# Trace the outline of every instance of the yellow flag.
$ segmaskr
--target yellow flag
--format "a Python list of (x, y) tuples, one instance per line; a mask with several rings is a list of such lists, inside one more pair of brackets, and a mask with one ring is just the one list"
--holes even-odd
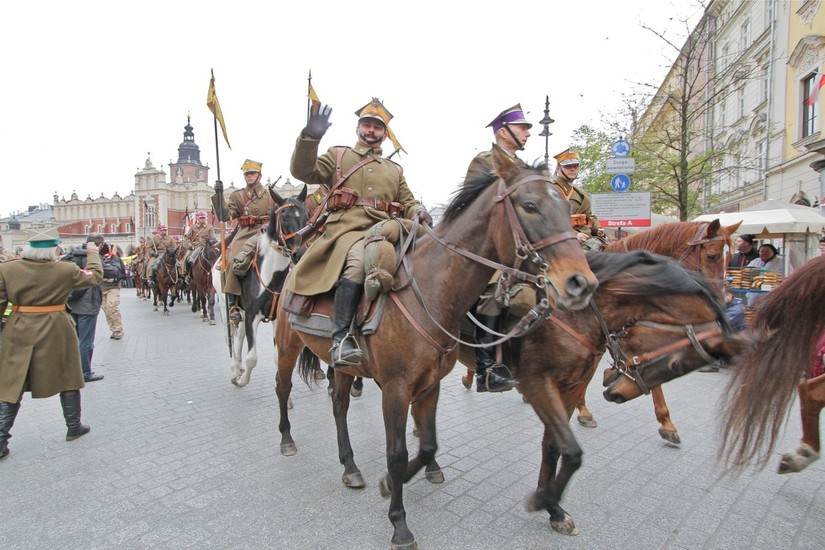
[(308, 87), (308, 97), (312, 104), (320, 104), (320, 100), (311, 83), (310, 83)]
[(231, 151), (231, 146), (229, 142), (222, 113), (215, 89), (215, 81), (214, 74), (212, 74), (210, 81), (207, 98), (207, 105), (221, 126), (222, 132), (228, 147)]

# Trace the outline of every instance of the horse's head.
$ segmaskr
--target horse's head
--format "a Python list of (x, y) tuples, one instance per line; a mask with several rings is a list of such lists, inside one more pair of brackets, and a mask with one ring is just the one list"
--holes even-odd
[(298, 196), (284, 199), (270, 187), (269, 192), (275, 204), (269, 215), (270, 217), (267, 230), (267, 234), (272, 241), (284, 247), (294, 264), (296, 263), (305, 249), (298, 231), (304, 227), (309, 219), (305, 206), (305, 202), (307, 194), (307, 188), (306, 183)]
[(731, 250), (733, 245), (732, 236), (740, 225), (741, 221), (733, 225), (724, 227), (722, 227), (718, 219), (700, 225), (694, 240), (690, 242), (688, 246), (697, 247), (698, 252), (694, 255), (696, 266), (691, 267), (690, 263), (691, 254), (686, 255), (685, 265), (689, 268), (700, 271), (710, 283), (717, 296), (721, 296), (725, 279), (725, 271), (732, 257)]
[[(579, 310), (587, 305), (598, 284), (575, 237), (571, 224), (569, 204), (542, 171), (518, 163), (494, 146), (492, 157), (494, 174), (474, 181), (467, 181), (457, 193), (443, 215), (439, 228), (446, 233), (452, 227), (461, 226), (465, 236), (471, 235), (480, 241), (479, 246), (490, 247), (485, 243), (492, 243), (492, 249), (483, 251), (490, 259), (540, 277), (539, 286), (546, 287), (548, 297), (562, 310)], [(461, 221), (453, 223), (460, 215)]]
[[(609, 401), (620, 403), (633, 399), (664, 383), (716, 361), (727, 362), (740, 352), (746, 343), (744, 337), (732, 335), (722, 306), (712, 286), (698, 273), (686, 270), (675, 260), (642, 252), (634, 252), (642, 260), (636, 265), (625, 266), (612, 280), (594, 267), (602, 284), (598, 299), (609, 303), (601, 308), (609, 330), (608, 347), (614, 357), (614, 366), (604, 372), (604, 384), (607, 388), (602, 395)], [(624, 254), (601, 254), (609, 260)], [(614, 321), (609, 316), (623, 317)]]

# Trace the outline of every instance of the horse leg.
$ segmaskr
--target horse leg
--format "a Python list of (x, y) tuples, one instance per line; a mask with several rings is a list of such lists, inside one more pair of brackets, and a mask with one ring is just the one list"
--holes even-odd
[(593, 428), (597, 427), (597, 423), (593, 417), (586, 404), (586, 398), (583, 394), (576, 406), (578, 412), (577, 415), (577, 419), (580, 425), (587, 428)]
[[(435, 389), (422, 398), (418, 399), (412, 404), (411, 411), (414, 423), (418, 431), (419, 443), (419, 453), (417, 458), (408, 466), (406, 482), (423, 466), (425, 467), (425, 477), (430, 483), (439, 484), (444, 482), (444, 475), (435, 458), (435, 454), (437, 450), (436, 429), (436, 417), (435, 413), (441, 385), (435, 383)], [(419, 463), (416, 468), (415, 461)]]
[(229, 323), (231, 332), (232, 356), (233, 363), (231, 369), (231, 377), (230, 382), (237, 386), (237, 381), (243, 372), (241, 365), (243, 354), (243, 348), (246, 332), (246, 323)]
[[(411, 549), (416, 548), (414, 537), (406, 522), (406, 514), (403, 504), (403, 483), (409, 472), (408, 453), (406, 445), (406, 423), (411, 400), (409, 394), (402, 389), (388, 385), (383, 388), (382, 401), (387, 444), (387, 453), (388, 475), (380, 482), (379, 489), (383, 497), (390, 497), (390, 503), (388, 517), (394, 528), (391, 544), (393, 549)], [(336, 395), (343, 393), (337, 387)]]
[(820, 457), (820, 449), (819, 418), (821, 411), (825, 406), (825, 375), (819, 376), (799, 383), (798, 390), (803, 434), (800, 445), (794, 452), (782, 455), (778, 470), (779, 474), (800, 472)]
[(280, 417), (279, 430), (281, 434), (280, 451), (283, 456), (292, 456), (297, 454), (297, 447), (291, 435), (291, 426), (288, 415), (290, 394), (293, 386), (292, 381), (292, 376), (297, 359), (303, 345), (296, 334), (289, 342), (289, 346), (281, 345), (277, 347), (277, 369), (275, 381), (275, 390), (278, 400)]
[(327, 389), (329, 397), (332, 397), (335, 387), (335, 372), (333, 366), (328, 366), (327, 369), (328, 388)]
[(206, 292), (206, 299), (208, 306), (208, 315), (209, 321), (208, 321), (210, 325), (216, 325), (215, 318), (214, 310), (215, 302), (215, 293), (208, 290)]
[[(576, 535), (580, 532), (573, 519), (559, 504), (565, 489), (571, 478), (581, 465), (582, 451), (570, 429), (569, 422), (573, 406), (570, 411), (565, 411), (562, 405), (563, 401), (555, 385), (548, 381), (543, 383), (529, 383), (525, 380), (520, 384), (534, 410), (545, 426), (542, 442), (542, 459), (537, 490), (528, 500), (528, 510), (533, 511), (544, 509), (548, 511), (552, 528), (561, 534)], [(586, 389), (586, 382), (579, 390), (583, 395)], [(561, 456), (561, 466), (556, 469)], [(578, 402), (573, 395), (573, 403)]]
[(354, 453), (352, 449), (348, 431), (347, 416), (350, 400), (350, 391), (353, 380), (352, 376), (338, 371), (335, 377), (335, 390), (332, 397), (333, 411), (336, 425), (340, 463), (344, 466), (344, 473), (341, 479), (345, 486), (352, 488), (363, 488), (365, 484), (363, 477), (354, 460)]
[(471, 390), (474, 379), (475, 373), (475, 368), (467, 366), (466, 373), (462, 378), (462, 383), (467, 390)]
[(165, 316), (169, 316), (170, 312), (169, 312), (167, 304), (168, 298), (168, 293), (166, 288), (162, 293), (161, 295), (163, 307), (163, 315)]
[(356, 377), (353, 383), (352, 387), (350, 391), (351, 396), (355, 398), (361, 397), (363, 390), (363, 377)]
[(677, 445), (682, 444), (677, 430), (671, 420), (669, 411), (661, 385), (651, 389), (651, 394), (653, 401), (655, 415), (660, 424), (659, 433), (660, 437), (670, 443)]
[(248, 384), (253, 370), (257, 364), (256, 332), (262, 318), (261, 314), (256, 314), (253, 319), (251, 315), (245, 315), (243, 321), (246, 326), (247, 349), (246, 364), (246, 368), (242, 370), (240, 377), (235, 381), (235, 386), (242, 387)]

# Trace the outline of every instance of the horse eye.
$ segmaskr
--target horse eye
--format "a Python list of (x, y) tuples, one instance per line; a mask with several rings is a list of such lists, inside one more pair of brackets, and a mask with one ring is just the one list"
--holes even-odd
[(533, 213), (537, 212), (537, 210), (536, 205), (532, 202), (524, 202), (526, 203), (522, 203), (522, 208), (528, 213)]
[(719, 259), (719, 255), (714, 255), (708, 254), (707, 257), (708, 261), (714, 262), (718, 260)]

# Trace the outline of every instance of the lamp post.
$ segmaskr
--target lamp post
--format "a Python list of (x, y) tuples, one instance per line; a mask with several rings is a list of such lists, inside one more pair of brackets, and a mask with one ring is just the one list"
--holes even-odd
[(549, 130), (549, 125), (555, 122), (549, 115), (549, 95), (546, 95), (545, 107), (544, 112), (544, 116), (539, 123), (544, 126), (543, 131), (538, 135), (545, 138), (545, 153), (544, 157), (547, 168), (549, 171), (549, 138), (552, 134)]

